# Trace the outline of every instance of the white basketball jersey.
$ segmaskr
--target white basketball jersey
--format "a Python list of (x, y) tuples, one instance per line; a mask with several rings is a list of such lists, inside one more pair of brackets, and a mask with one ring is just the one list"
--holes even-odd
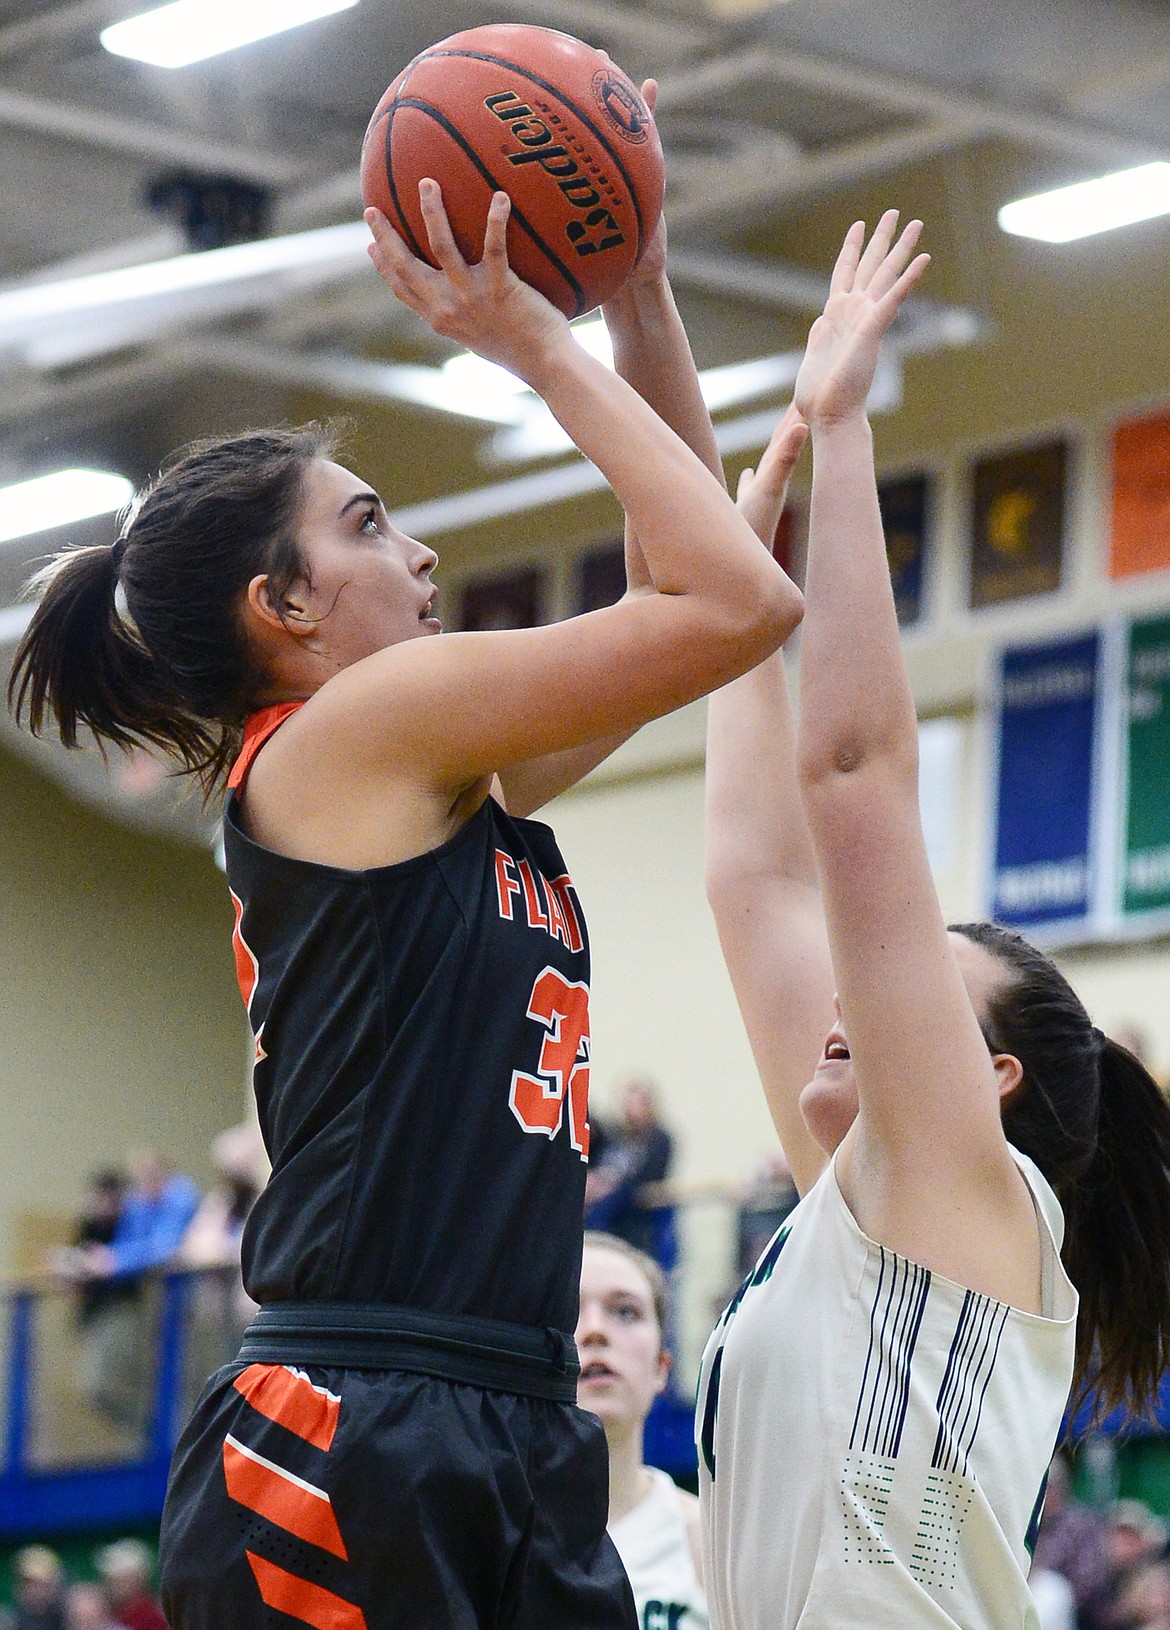
[(1042, 1316), (1025, 1313), (947, 1280), (863, 1236), (844, 1201), (832, 1162), (782, 1226), (721, 1319), (703, 1357), (697, 1420), (706, 1581), (715, 1630), (1038, 1630), (1026, 1578), (1045, 1482), (1072, 1376), (1077, 1298), (1058, 1257), (1064, 1222), (1054, 1193), (1030, 1160), (1013, 1151), (1036, 1204), (1042, 1248)]
[(697, 1576), (675, 1485), (663, 1471), (646, 1467), (652, 1479), (651, 1492), (628, 1513), (608, 1528), (629, 1577), (637, 1608), (639, 1630), (708, 1630), (707, 1602)]

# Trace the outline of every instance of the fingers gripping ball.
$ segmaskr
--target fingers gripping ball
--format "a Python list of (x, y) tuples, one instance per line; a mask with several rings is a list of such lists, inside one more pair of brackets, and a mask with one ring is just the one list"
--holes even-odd
[(363, 144), (361, 172), (364, 202), (382, 210), (416, 255), (433, 263), (419, 205), (418, 184), (426, 176), (438, 181), (456, 242), (465, 259), (479, 261), (489, 201), (495, 189), (507, 192), (513, 202), (506, 240), (511, 268), (572, 319), (616, 294), (628, 276), (660, 217), (664, 188), (663, 152), (652, 115), (636, 87), (604, 53), (558, 30), (522, 25), (493, 25), (457, 33), (418, 55), (390, 85), (372, 116)]

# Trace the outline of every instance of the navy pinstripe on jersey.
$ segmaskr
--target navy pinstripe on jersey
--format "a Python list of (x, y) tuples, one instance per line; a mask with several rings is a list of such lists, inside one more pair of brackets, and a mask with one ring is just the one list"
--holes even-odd
[(255, 1046), (254, 1088), (274, 1173), (247, 1223), (242, 1254), (246, 1287), (255, 1300), (383, 1302), (573, 1331), (576, 1316), (588, 1123), (588, 949), (583, 918), (551, 829), (539, 822), (512, 819), (489, 798), (449, 843), (401, 864), (355, 872), (283, 857), (248, 839), (233, 794), (225, 812), (226, 869), (237, 912), (236, 957)]
[(964, 1471), (980, 1424), (984, 1399), (990, 1382), (1009, 1308), (992, 1298), (970, 1291), (966, 1292), (937, 1400), (939, 1426), (931, 1464), (933, 1468), (951, 1472)]
[(931, 1282), (931, 1271), (880, 1246), (880, 1264), (878, 1281), (870, 1313), (868, 1350), (848, 1448), (896, 1459), (908, 1404), (911, 1365)]

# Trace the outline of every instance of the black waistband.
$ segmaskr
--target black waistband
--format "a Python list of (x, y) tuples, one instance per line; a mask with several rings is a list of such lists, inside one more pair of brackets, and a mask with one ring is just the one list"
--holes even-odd
[(342, 1368), (400, 1370), (560, 1402), (575, 1402), (579, 1365), (574, 1341), (562, 1332), (473, 1317), (459, 1317), (384, 1304), (280, 1302), (264, 1306), (246, 1328), (237, 1360), (243, 1363), (311, 1364)]

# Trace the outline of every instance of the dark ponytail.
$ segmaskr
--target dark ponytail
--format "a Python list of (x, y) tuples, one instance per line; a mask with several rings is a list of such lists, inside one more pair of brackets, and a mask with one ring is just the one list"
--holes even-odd
[(1078, 1332), (1078, 1367), (1092, 1368), (1092, 1383), (1105, 1408), (1126, 1403), (1140, 1412), (1152, 1409), (1160, 1380), (1170, 1361), (1170, 1109), (1161, 1088), (1135, 1056), (1121, 1045), (1103, 1036), (1099, 1065), (1100, 1095), (1098, 1142), (1092, 1161), (1065, 1203), (1068, 1231), (1063, 1261), (1081, 1296), (1081, 1326)]
[(178, 456), (137, 499), (115, 545), (64, 550), (29, 585), (40, 601), (16, 653), (8, 689), (9, 707), (38, 734), (51, 714), (65, 746), (76, 747), (83, 727), (102, 745), (155, 744), (211, 790), (236, 756), (244, 718), (259, 702), (265, 677), (256, 671), (239, 616), (243, 594), (252, 577), (266, 572), (278, 604), (303, 569), (295, 534), (307, 467), (315, 458), (332, 456), (334, 437), (317, 425), (264, 431), (195, 444)]
[(990, 952), (1004, 967), (1009, 977), (992, 994), (983, 1027), (990, 1049), (1017, 1057), (1023, 1069), (1021, 1083), (1003, 1107), (1004, 1130), (1010, 1142), (1032, 1158), (1057, 1193), (1067, 1222), (1062, 1260), (1080, 1296), (1076, 1349), (1076, 1397), (1092, 1392), (1101, 1411), (1122, 1405), (1137, 1413), (1152, 1409), (1160, 1378), (1170, 1362), (1170, 1106), (1157, 1083), (1133, 1055), (1094, 1028), (1081, 1002), (1054, 963), (1017, 934), (991, 923), (957, 924), (954, 930)]

